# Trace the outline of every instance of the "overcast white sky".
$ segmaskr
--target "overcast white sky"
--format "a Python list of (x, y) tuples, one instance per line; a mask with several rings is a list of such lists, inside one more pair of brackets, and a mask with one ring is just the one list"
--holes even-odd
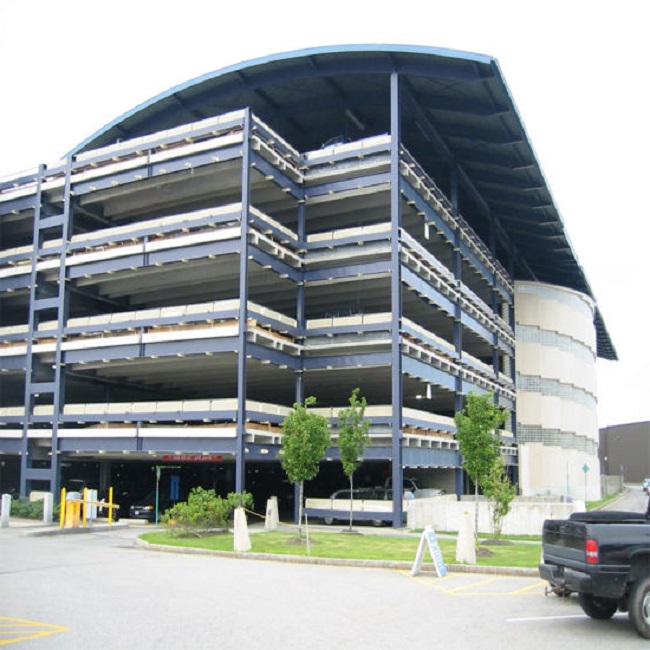
[(647, 3), (642, 0), (402, 0), (393, 3), (359, 0), (222, 2), (201, 0), (0, 0), (0, 175), (55, 161), (99, 128), (141, 102), (193, 77), (250, 59), (301, 48), (339, 44), (377, 43), (428, 45), (496, 56), (560, 211), (575, 250), (589, 280), (620, 358), (618, 362), (599, 361), (599, 426), (650, 420), (648, 248), (650, 229), (645, 195), (650, 169), (649, 104), (647, 87)]

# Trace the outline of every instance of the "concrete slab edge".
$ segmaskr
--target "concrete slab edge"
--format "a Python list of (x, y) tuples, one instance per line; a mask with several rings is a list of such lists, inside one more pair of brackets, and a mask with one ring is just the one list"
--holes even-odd
[(27, 527), (23, 527), (19, 529), (20, 536), (29, 536), (33, 537), (38, 536), (69, 535), (104, 532), (128, 527), (127, 523), (122, 524), (118, 522), (112, 525), (102, 524), (76, 528), (44, 527), (34, 526), (33, 528)]

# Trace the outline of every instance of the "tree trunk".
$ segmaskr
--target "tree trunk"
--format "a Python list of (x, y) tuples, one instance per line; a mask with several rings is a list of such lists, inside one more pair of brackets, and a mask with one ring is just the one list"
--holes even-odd
[(299, 516), (298, 529), (298, 533), (300, 540), (302, 537), (302, 528), (303, 506), (303, 491), (304, 481), (299, 481)]
[(478, 545), (478, 523), (479, 519), (478, 488), (478, 483), (476, 480), (475, 483), (474, 502), (475, 508), (475, 531), (474, 529), (475, 535), (475, 541)]
[(353, 515), (353, 476), (351, 473), (350, 478), (350, 508), (349, 525), (349, 529), (350, 533), (352, 531)]

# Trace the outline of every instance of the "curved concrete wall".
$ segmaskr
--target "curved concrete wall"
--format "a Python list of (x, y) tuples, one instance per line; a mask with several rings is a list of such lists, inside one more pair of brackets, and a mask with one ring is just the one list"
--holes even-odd
[(517, 438), (519, 445), (519, 473), (521, 494), (525, 496), (544, 495), (569, 495), (575, 498), (593, 500), (600, 497), (600, 470), (598, 456), (597, 390), (596, 381), (596, 333), (594, 325), (594, 304), (588, 296), (572, 290), (545, 284), (529, 282), (516, 282), (515, 289), (517, 415)]

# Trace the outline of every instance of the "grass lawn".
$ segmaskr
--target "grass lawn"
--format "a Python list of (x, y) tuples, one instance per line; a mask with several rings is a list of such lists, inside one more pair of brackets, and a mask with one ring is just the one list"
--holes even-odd
[[(413, 562), (419, 542), (419, 536), (367, 534), (358, 529), (358, 533), (310, 531), (310, 543), (309, 554), (305, 543), (296, 544), (297, 532), (271, 532), (255, 533), (250, 535), (252, 547), (251, 552), (315, 557), (322, 558), (383, 560)], [(540, 560), (540, 543), (513, 542), (509, 544), (499, 545), (482, 545), (481, 549), (488, 549), (493, 554), (489, 556), (478, 555), (476, 563), (480, 566), (499, 566), (536, 568)], [(227, 532), (201, 538), (176, 536), (164, 530), (142, 534), (141, 538), (149, 543), (183, 547), (198, 548), (229, 552), (233, 552), (233, 535)], [(455, 565), (456, 539), (438, 538), (445, 563)]]

